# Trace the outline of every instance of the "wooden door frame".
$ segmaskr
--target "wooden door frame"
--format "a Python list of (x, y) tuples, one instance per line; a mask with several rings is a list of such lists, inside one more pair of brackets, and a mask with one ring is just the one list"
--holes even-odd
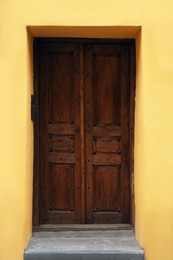
[[(129, 63), (130, 67), (130, 76), (129, 80), (130, 88), (130, 94), (129, 98), (130, 104), (130, 109), (129, 113), (130, 117), (129, 124), (129, 139), (130, 155), (129, 160), (130, 182), (130, 224), (117, 225), (102, 225), (102, 229), (124, 229), (129, 228), (129, 225), (134, 227), (135, 223), (135, 214), (134, 191), (134, 133), (135, 95), (135, 81), (136, 77), (135, 54), (135, 39), (89, 39), (81, 38), (83, 39), (55, 38), (35, 38), (34, 41), (34, 92), (36, 108), (36, 117), (34, 123), (34, 160), (33, 191), (33, 230), (55, 230), (58, 228), (55, 224), (51, 228), (45, 225), (44, 226), (39, 224), (39, 205), (40, 201), (39, 194), (39, 136), (39, 76), (39, 43), (44, 41), (49, 42), (59, 42), (82, 43), (100, 43), (123, 44), (130, 46), (130, 59)], [(88, 226), (88, 228), (86, 224), (82, 224), (77, 227), (74, 224), (74, 228), (81, 229), (83, 225), (83, 229), (96, 229), (100, 227), (92, 224)], [(69, 229), (68, 225), (59, 225), (63, 229)]]

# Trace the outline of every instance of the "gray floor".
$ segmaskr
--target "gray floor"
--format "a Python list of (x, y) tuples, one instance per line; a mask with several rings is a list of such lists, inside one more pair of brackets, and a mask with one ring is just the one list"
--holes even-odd
[(76, 231), (54, 232), (39, 232), (33, 233), (33, 236), (32, 236), (28, 246), (25, 251), (25, 260), (66, 260), (70, 259), (75, 260), (86, 260), (90, 259), (101, 260), (144, 260), (144, 255), (143, 251), (140, 247), (136, 240), (134, 235), (133, 230), (127, 230), (125, 231)]

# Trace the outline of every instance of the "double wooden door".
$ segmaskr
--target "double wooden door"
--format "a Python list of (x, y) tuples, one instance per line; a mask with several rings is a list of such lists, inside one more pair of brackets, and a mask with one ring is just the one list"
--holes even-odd
[(129, 45), (125, 43), (114, 43), (108, 42), (104, 43), (88, 42), (63, 42), (42, 40), (38, 45), (38, 91), (39, 111), (38, 116), (39, 120), (38, 133), (38, 150), (39, 178), (39, 224), (55, 224), (86, 223), (90, 224), (119, 223), (129, 223), (130, 213), (130, 188), (129, 165), (129, 62)]

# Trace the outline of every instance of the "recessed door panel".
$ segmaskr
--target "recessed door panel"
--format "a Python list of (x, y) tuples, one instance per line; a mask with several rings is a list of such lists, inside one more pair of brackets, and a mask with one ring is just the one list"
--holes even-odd
[(48, 54), (51, 58), (51, 80), (49, 88), (49, 94), (50, 102), (49, 100), (50, 114), (50, 122), (63, 123), (75, 122), (74, 121), (74, 82), (75, 84), (74, 77), (74, 53), (72, 52), (64, 52), (62, 55), (62, 51), (60, 52), (49, 51)]
[(49, 210), (52, 211), (58, 211), (56, 210), (62, 211), (73, 212), (74, 210), (74, 186), (75, 182), (74, 177), (74, 165), (70, 165), (52, 164), (49, 169), (49, 183), (50, 187), (49, 188), (50, 192), (50, 196), (49, 201), (50, 206)]
[(93, 57), (92, 66), (93, 72), (92, 70), (93, 76), (93, 101), (94, 99), (93, 108), (94, 125), (103, 124), (114, 124), (119, 122), (119, 97), (118, 70), (118, 59), (115, 55), (109, 56), (99, 54), (95, 53)]

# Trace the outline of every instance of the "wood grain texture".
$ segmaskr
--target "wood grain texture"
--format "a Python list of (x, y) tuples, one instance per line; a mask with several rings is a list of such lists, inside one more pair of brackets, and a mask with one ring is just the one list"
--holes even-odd
[[(128, 98), (129, 92), (129, 46), (120, 46), (108, 45), (110, 46), (104, 45), (86, 45), (85, 50), (85, 85), (86, 87), (85, 92), (86, 104), (85, 116), (86, 144), (85, 148), (86, 160), (86, 207), (87, 211), (86, 218), (87, 223), (128, 223), (130, 215), (129, 198), (130, 200), (130, 178), (128, 166), (129, 150), (129, 102)], [(113, 209), (111, 205), (119, 200), (119, 205)], [(96, 170), (92, 169), (99, 169), (100, 174), (95, 174)], [(106, 208), (105, 198), (108, 198)], [(95, 202), (99, 207), (94, 208)], [(117, 174), (118, 167), (118, 176)]]
[(81, 202), (80, 189), (80, 132), (80, 93), (79, 95), (80, 78), (79, 57), (80, 49), (78, 44), (61, 44), (45, 43), (40, 46), (40, 89), (39, 93), (40, 97), (39, 104), (40, 102), (40, 180), (40, 223), (80, 223)]

